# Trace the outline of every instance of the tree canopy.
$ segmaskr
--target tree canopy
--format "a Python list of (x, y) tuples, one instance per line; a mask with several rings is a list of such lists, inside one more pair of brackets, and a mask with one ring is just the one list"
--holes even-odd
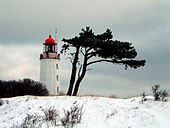
[[(87, 71), (89, 66), (96, 63), (105, 62), (115, 64), (120, 64), (125, 66), (125, 69), (129, 68), (128, 67), (136, 69), (137, 68), (141, 66), (144, 66), (146, 61), (144, 60), (137, 60), (133, 59), (137, 56), (137, 53), (132, 43), (119, 41), (117, 40), (112, 40), (113, 37), (111, 29), (107, 29), (104, 33), (95, 35), (91, 28), (90, 27), (86, 27), (86, 29), (82, 29), (82, 32), (79, 33), (79, 36), (75, 36), (74, 38), (66, 39), (64, 37), (63, 41), (64, 43), (62, 47), (61, 53), (65, 52), (69, 53), (69, 58), (72, 64), (72, 70), (70, 80), (69, 88), (67, 94), (70, 95), (77, 95), (80, 83), (81, 83)], [(75, 50), (71, 50), (72, 47)], [(74, 92), (73, 90), (74, 87)]]

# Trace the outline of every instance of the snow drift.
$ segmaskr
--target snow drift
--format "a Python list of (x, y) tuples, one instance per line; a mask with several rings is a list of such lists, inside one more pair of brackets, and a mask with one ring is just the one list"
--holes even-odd
[[(147, 96), (148, 101), (141, 102), (141, 97), (135, 97), (127, 99), (117, 99), (102, 97), (92, 97), (88, 96), (84, 97), (55, 96), (42, 97), (34, 96), (21, 96), (23, 97), (5, 98), (1, 99), (3, 103), (0, 107), (0, 128), (18, 128), (22, 125), (26, 118), (32, 118), (36, 115), (36, 120), (35, 124), (29, 127), (56, 128), (64, 128), (61, 122), (66, 112), (70, 110), (71, 108), (76, 106), (82, 109), (81, 121), (73, 126), (76, 128), (170, 128), (170, 102), (154, 101), (152, 96)], [(56, 123), (45, 120), (45, 111), (48, 111), (51, 107), (56, 113)], [(29, 122), (27, 122), (28, 127), (29, 126)]]

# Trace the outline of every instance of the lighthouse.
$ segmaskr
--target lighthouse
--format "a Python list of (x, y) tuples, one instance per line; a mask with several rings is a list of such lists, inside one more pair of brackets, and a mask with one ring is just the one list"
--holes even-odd
[(58, 94), (60, 89), (59, 72), (59, 68), (60, 54), (58, 54), (57, 49), (58, 45), (53, 38), (49, 34), (49, 38), (47, 38), (43, 44), (43, 52), (44, 53), (40, 54), (40, 82), (44, 84), (48, 90), (49, 91), (49, 95), (56, 95)]

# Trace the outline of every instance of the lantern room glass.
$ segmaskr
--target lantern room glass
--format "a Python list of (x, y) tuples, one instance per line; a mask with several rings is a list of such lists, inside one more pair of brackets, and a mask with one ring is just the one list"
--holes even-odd
[(43, 52), (57, 52), (57, 46), (55, 45), (44, 45), (43, 48)]

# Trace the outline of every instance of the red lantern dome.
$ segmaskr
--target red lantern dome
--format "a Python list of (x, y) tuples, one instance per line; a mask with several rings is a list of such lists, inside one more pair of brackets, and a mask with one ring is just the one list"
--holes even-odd
[(40, 59), (44, 59), (48, 58), (53, 59), (60, 59), (60, 55), (56, 52), (58, 52), (57, 49), (57, 45), (59, 44), (55, 43), (55, 40), (50, 36), (52, 35), (49, 35), (49, 39), (48, 37), (45, 41), (45, 43), (43, 43), (43, 52), (40, 56)]
[(56, 44), (54, 39), (52, 37), (51, 39), (51, 35), (49, 35), (49, 39), (48, 37), (45, 41), (45, 45), (48, 44)]

